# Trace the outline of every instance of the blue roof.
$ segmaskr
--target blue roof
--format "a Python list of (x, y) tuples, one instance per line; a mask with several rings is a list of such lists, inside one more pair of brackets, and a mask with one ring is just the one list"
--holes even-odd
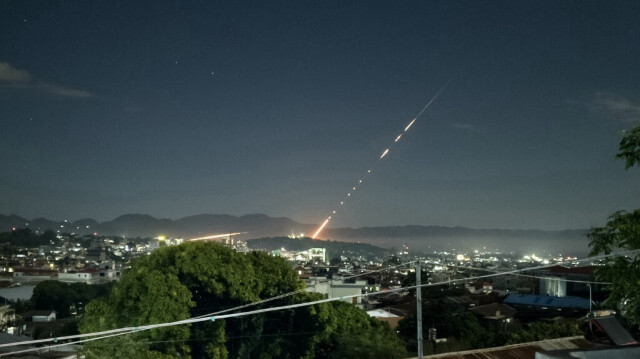
[(572, 308), (589, 309), (589, 300), (584, 298), (569, 296), (559, 297), (539, 295), (521, 294), (510, 294), (502, 301), (506, 304), (515, 305), (523, 305), (554, 308)]

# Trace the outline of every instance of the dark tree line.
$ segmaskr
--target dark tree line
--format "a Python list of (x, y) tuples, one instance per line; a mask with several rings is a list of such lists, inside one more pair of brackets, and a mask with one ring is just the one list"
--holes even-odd
[(47, 230), (40, 234), (37, 234), (29, 228), (18, 228), (12, 231), (0, 233), (0, 244), (10, 245), (17, 247), (23, 247), (30, 248), (58, 243), (59, 241), (54, 231), (50, 230)]

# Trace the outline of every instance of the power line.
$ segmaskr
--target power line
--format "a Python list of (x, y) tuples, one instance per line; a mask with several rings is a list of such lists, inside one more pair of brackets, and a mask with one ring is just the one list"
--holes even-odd
[[(531, 275), (516, 273), (509, 275), (540, 279), (549, 280), (553, 280), (576, 283), (593, 284), (609, 285), (614, 283), (608, 282), (587, 281), (581, 280), (576, 280), (557, 277), (550, 277)], [(485, 268), (455, 265), (456, 267), (461, 268), (475, 270), (490, 272), (495, 273), (505, 273), (502, 271)], [(425, 263), (442, 265), (442, 263), (437, 262), (433, 261), (424, 261)], [(556, 265), (557, 263), (553, 264)]]
[[(213, 313), (202, 315), (194, 318), (207, 317), (241, 309), (262, 304), (279, 299), (285, 298), (296, 294), (301, 293), (307, 292), (306, 289), (301, 289), (296, 291), (293, 291), (270, 298), (254, 302), (228, 309)], [(369, 274), (377, 272), (380, 272), (403, 266), (409, 265), (416, 262), (415, 260), (397, 265), (370, 271), (342, 278), (344, 280), (350, 279)], [(321, 281), (318, 284), (324, 284), (332, 280), (326, 279)], [(312, 286), (316, 286), (317, 284), (313, 284)]]
[[(1, 347), (43, 343), (47, 342), (92, 337), (99, 337), (79, 341), (38, 348), (33, 348), (19, 352), (20, 353), (30, 351), (45, 350), (49, 348), (65, 345), (70, 345), (122, 335), (153, 329), (201, 322), (240, 317), (289, 309), (294, 309), (319, 304), (353, 298), (373, 296), (427, 287), (458, 283), (476, 279), (486, 278), (504, 275), (514, 274), (526, 271), (548, 268), (557, 265), (555, 264), (549, 264), (478, 276), (468, 278), (456, 279), (435, 283), (429, 283), (418, 286), (410, 286), (363, 294), (350, 295), (324, 299), (308, 302), (292, 304), (278, 307), (264, 308), (256, 310), (244, 312), (228, 314), (214, 315), (206, 317), (197, 317), (170, 322), (131, 327), (127, 327), (97, 332), (74, 335), (55, 338), (51, 338), (20, 342), (14, 343), (0, 344)], [(588, 258), (591, 261), (621, 255), (624, 253), (635, 253), (640, 251), (640, 250), (632, 250), (615, 253), (606, 254)], [(0, 353), (0, 357), (18, 353), (18, 352)], [(587, 259), (570, 261), (573, 263), (587, 260)]]

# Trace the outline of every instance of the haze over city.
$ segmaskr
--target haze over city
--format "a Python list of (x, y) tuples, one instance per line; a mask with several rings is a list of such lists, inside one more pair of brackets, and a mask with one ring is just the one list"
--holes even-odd
[(0, 3), (0, 121), (5, 135), (0, 143), (0, 212), (31, 218), (110, 220), (128, 212), (175, 219), (200, 213), (263, 214), (288, 217), (303, 223), (320, 224), (428, 101), (454, 76), (449, 85), (391, 150), (328, 225), (332, 228), (415, 224), (517, 229), (582, 229), (603, 224), (612, 211), (632, 208), (639, 198), (638, 172), (626, 172), (614, 157), (622, 131), (640, 123), (638, 2), (521, 2), (477, 1), (341, 2), (43, 2), (4, 2)]
[(1, 0), (0, 5), (0, 335), (0, 357), (113, 359), (117, 358), (280, 359), (565, 358), (640, 357), (640, 61), (640, 1), (536, 0), (280, 1), (126, 0)]

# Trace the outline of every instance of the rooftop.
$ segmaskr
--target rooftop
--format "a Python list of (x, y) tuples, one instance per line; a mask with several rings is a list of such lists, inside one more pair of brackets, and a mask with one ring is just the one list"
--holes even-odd
[(447, 359), (533, 359), (536, 357), (535, 353), (545, 351), (567, 349), (592, 349), (597, 347), (597, 345), (588, 341), (582, 336), (570, 337), (510, 345), (499, 347), (481, 349), (425, 356), (423, 357), (434, 359), (438, 358)]

